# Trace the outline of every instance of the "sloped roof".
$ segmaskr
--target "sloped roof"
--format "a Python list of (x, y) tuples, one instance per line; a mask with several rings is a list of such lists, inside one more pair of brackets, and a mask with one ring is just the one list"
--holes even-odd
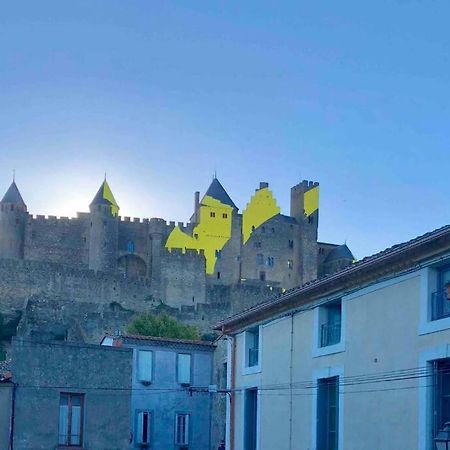
[(117, 215), (119, 207), (106, 180), (106, 178), (101, 185), (97, 193), (89, 206), (103, 204), (110, 205), (113, 215)]
[(13, 181), (0, 203), (10, 203), (17, 204), (22, 206), (26, 206), (15, 182), (16, 181)]
[[(450, 225), (447, 225), (403, 243), (395, 245), (371, 256), (366, 257), (354, 263), (335, 273), (308, 282), (301, 286), (290, 289), (281, 295), (264, 301), (219, 322), (213, 329), (220, 330), (229, 329), (237, 329), (240, 323), (251, 323), (261, 316), (269, 317), (276, 312), (286, 311), (300, 304), (307, 304), (314, 298), (321, 295), (321, 290), (330, 290), (338, 292), (347, 283), (358, 285), (358, 276), (370, 274), (375, 278), (379, 277), (380, 267), (384, 267), (387, 272), (395, 270), (395, 262), (411, 258), (409, 265), (415, 267), (423, 260), (431, 255), (437, 255), (450, 251)], [(415, 251), (419, 255), (413, 256)]]
[(238, 209), (225, 190), (217, 178), (214, 178), (205, 195), (209, 196), (219, 201), (236, 209)]
[(338, 246), (330, 251), (330, 252), (327, 256), (324, 262), (327, 263), (342, 259), (347, 259), (351, 261), (355, 260), (354, 256), (346, 244), (343, 244)]
[(150, 336), (135, 335), (125, 334), (127, 335), (116, 336), (112, 336), (106, 335), (105, 338), (107, 337), (111, 338), (115, 340), (121, 340), (125, 342), (137, 341), (141, 341), (151, 343), (162, 345), (167, 344), (177, 344), (192, 345), (211, 348), (215, 348), (216, 346), (213, 342), (201, 340), (182, 339), (162, 337)]

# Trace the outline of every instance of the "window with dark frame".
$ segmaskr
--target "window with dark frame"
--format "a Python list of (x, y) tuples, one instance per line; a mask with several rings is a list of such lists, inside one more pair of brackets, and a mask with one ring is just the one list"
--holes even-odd
[(431, 320), (438, 320), (446, 317), (450, 317), (450, 267), (446, 266), (438, 271), (437, 278), (437, 291), (432, 294), (431, 303), (432, 308), (431, 315)]
[(148, 411), (139, 411), (137, 414), (136, 442), (136, 443), (145, 446), (149, 446), (151, 442), (151, 413)]
[(317, 441), (316, 450), (338, 450), (339, 402), (339, 377), (331, 377), (318, 380), (317, 401)]
[(81, 447), (83, 444), (83, 419), (84, 413), (83, 409), (84, 405), (84, 394), (66, 393), (60, 393), (59, 414), (59, 431), (58, 444), (61, 446), (72, 447)]
[(438, 360), (432, 362), (433, 368), (434, 381), (432, 385), (433, 387), (433, 415), (432, 413), (433, 421), (433, 441), (437, 436), (438, 432), (443, 429), (446, 422), (450, 422), (450, 358)]
[(320, 307), (319, 311), (320, 317), (320, 347), (325, 347), (337, 344), (341, 341), (342, 313), (342, 302), (340, 299), (328, 303)]
[(189, 443), (189, 423), (190, 415), (183, 413), (177, 413), (175, 420), (175, 443), (179, 448), (184, 450), (188, 449)]

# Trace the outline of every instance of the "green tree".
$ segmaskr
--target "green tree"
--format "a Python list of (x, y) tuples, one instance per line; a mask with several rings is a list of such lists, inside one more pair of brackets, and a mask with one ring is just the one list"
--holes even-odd
[(134, 320), (127, 326), (127, 332), (130, 334), (145, 336), (164, 337), (168, 338), (187, 339), (196, 340), (200, 339), (199, 332), (195, 326), (181, 324), (172, 318), (164, 314), (160, 315), (150, 314), (144, 314), (134, 318)]

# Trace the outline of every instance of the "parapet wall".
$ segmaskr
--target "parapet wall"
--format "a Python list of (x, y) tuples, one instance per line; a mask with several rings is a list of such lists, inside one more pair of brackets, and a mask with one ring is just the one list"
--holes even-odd
[(36, 261), (21, 261), (0, 259), (0, 312), (7, 314), (13, 311), (22, 309), (25, 301), (33, 295), (37, 294), (52, 297), (61, 297), (76, 302), (85, 302), (98, 304), (116, 302), (129, 309), (140, 311), (148, 309), (148, 298), (152, 295), (150, 283), (144, 281), (127, 279), (118, 275), (74, 268), (59, 264)]

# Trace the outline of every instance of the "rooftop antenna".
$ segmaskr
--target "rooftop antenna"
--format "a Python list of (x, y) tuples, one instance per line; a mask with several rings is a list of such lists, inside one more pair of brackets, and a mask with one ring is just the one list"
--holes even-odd
[(106, 182), (107, 177), (107, 173), (105, 170), (104, 177), (104, 181)]
[(13, 169), (13, 181), (15, 184), (15, 169)]

